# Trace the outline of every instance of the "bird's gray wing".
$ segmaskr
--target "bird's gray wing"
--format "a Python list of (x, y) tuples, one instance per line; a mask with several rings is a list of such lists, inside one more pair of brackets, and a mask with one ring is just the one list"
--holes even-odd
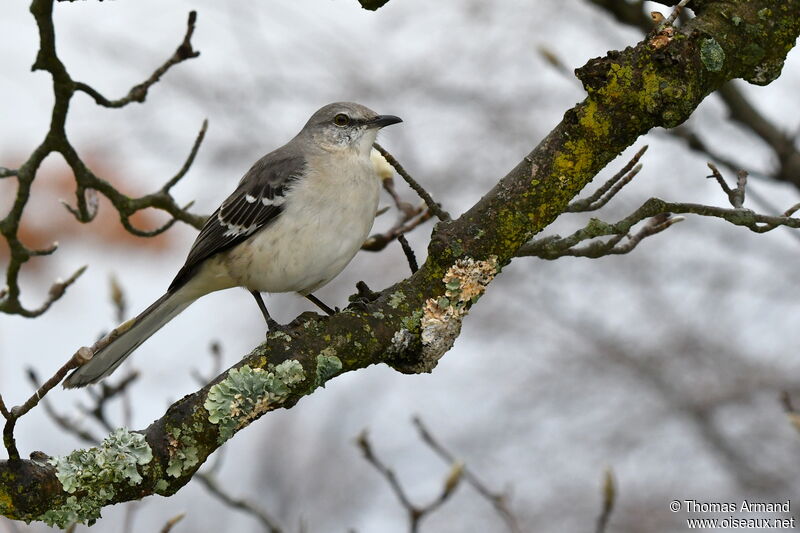
[(306, 162), (302, 156), (285, 146), (265, 156), (255, 163), (240, 181), (237, 188), (207, 220), (191, 248), (185, 263), (170, 285), (169, 291), (174, 291), (188, 281), (196, 268), (205, 260), (240, 243), (277, 218), (281, 212), (287, 190), (292, 183), (304, 174)]

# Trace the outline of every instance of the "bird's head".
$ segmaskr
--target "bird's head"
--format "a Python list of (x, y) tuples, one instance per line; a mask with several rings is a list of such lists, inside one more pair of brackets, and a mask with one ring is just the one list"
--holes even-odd
[(324, 150), (332, 152), (351, 151), (356, 151), (360, 156), (369, 157), (372, 146), (380, 129), (386, 126), (402, 122), (400, 118), (393, 115), (379, 115), (365, 106), (356, 103), (346, 102), (337, 102), (325, 106), (314, 113), (301, 131), (300, 135), (309, 137), (311, 141)]

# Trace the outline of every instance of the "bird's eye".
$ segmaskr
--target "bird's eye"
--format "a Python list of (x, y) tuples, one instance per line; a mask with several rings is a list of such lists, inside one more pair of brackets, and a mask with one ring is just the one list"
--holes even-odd
[(341, 113), (335, 116), (333, 120), (334, 124), (340, 127), (344, 127), (350, 124), (350, 119), (346, 114), (342, 113)]

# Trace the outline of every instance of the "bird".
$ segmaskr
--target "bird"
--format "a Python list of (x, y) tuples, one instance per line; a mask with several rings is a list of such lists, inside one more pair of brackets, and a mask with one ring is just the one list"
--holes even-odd
[(378, 206), (380, 182), (371, 158), (372, 147), (381, 128), (403, 121), (395, 115), (381, 115), (362, 105), (351, 102), (337, 102), (323, 106), (313, 114), (298, 134), (287, 143), (256, 161), (240, 180), (236, 188), (208, 218), (190, 249), (185, 262), (163, 295), (139, 315), (117, 327), (98, 343), (92, 357), (68, 376), (64, 388), (76, 388), (99, 382), (113, 372), (129, 355), (158, 330), (202, 296), (223, 289), (242, 287), (251, 292), (267, 324), (268, 332), (277, 326), (266, 308), (261, 293), (296, 292), (306, 297), (329, 315), (335, 312), (312, 294), (335, 278), (355, 256), (371, 230)]

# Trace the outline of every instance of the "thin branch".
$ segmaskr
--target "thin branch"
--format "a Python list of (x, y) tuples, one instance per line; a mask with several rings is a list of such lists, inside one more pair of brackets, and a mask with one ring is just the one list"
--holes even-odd
[[(59, 427), (65, 431), (75, 436), (84, 442), (94, 445), (99, 443), (100, 439), (87, 430), (83, 428), (74, 420), (56, 411), (47, 398), (43, 398), (41, 403), (44, 410), (48, 417)], [(29, 379), (35, 387), (40, 388), (41, 384), (35, 371), (32, 367), (27, 370)]]
[(419, 183), (415, 181), (394, 157), (378, 143), (374, 143), (374, 146), (386, 160), (408, 184), (425, 202), (431, 212), (441, 221), (446, 221), (451, 219), (450, 215), (440, 207), (440, 204), (436, 203), (430, 195)]
[(14, 169), (9, 169), (4, 167), (0, 167), (0, 178), (13, 177), (19, 176), (18, 175), (18, 170)]
[[(189, 154), (183, 165), (175, 176), (168, 181), (162, 188), (162, 192), (167, 193), (182, 179), (191, 167), (207, 132), (208, 124), (208, 120), (204, 119), (200, 130)], [(188, 209), (188, 205), (185, 209), (184, 210)]]
[(10, 414), (6, 406), (2, 397), (2, 395), (0, 395), (0, 413), (5, 419), (9, 419), (11, 415)]
[[(513, 533), (521, 533), (522, 529), (517, 518), (511, 510), (508, 503), (509, 497), (507, 493), (494, 491), (490, 489), (465, 465), (462, 474), (465, 481), (487, 500), (489, 501), (504, 521), (509, 530)], [(412, 421), (417, 429), (422, 440), (441, 458), (447, 463), (452, 464), (458, 461), (456, 457), (449, 451), (435, 438), (419, 416), (414, 416)]]
[(602, 500), (603, 500), (601, 512), (597, 520), (596, 533), (605, 533), (607, 526), (615, 505), (616, 497), (616, 487), (612, 470), (610, 468), (605, 471), (604, 476), (602, 490)]
[(674, 8), (672, 12), (668, 18), (664, 22), (662, 28), (672, 26), (672, 25), (680, 14), (683, 8), (687, 5), (690, 0), (681, 0)]
[(185, 517), (186, 513), (181, 513), (168, 520), (160, 531), (160, 533), (169, 533), (175, 525), (179, 522)]
[(378, 471), (387, 481), (400, 502), (406, 510), (410, 516), (413, 523), (418, 520), (419, 510), (410, 500), (401, 484), (400, 484), (394, 471), (383, 464), (374, 453), (366, 430), (364, 430), (359, 435), (356, 441), (366, 460), (375, 467)]
[(383, 250), (390, 243), (402, 235), (411, 231), (429, 220), (432, 215), (430, 209), (426, 209), (425, 203), (416, 207), (407, 202), (403, 201), (398, 194), (394, 186), (394, 180), (391, 177), (382, 179), (383, 187), (392, 198), (400, 215), (396, 223), (389, 229), (382, 233), (377, 233), (372, 235), (366, 240), (362, 246), (362, 250), (375, 252)]
[(198, 13), (191, 10), (188, 16), (186, 33), (183, 40), (170, 58), (153, 72), (147, 80), (131, 88), (125, 97), (115, 100), (109, 100), (88, 84), (81, 82), (75, 82), (75, 90), (84, 92), (93, 98), (98, 105), (110, 108), (120, 108), (132, 102), (137, 102), (141, 103), (145, 101), (148, 91), (171, 67), (186, 60), (198, 57), (201, 53), (192, 49), (191, 38), (194, 31)]
[(272, 533), (282, 533), (282, 529), (272, 517), (267, 513), (248, 500), (233, 497), (224, 490), (212, 474), (204, 472), (199, 472), (192, 478), (199, 481), (209, 492), (228, 506), (234, 508), (252, 516), (261, 523), (265, 531)]
[(417, 272), (419, 268), (415, 253), (414, 252), (404, 234), (398, 235), (398, 240), (407, 259), (412, 274)]
[[(748, 173), (740, 171), (737, 175), (737, 185), (735, 189), (730, 188), (719, 171), (713, 164), (709, 163), (712, 174), (732, 205), (733, 209), (696, 204), (667, 202), (657, 198), (651, 198), (632, 214), (614, 224), (610, 224), (594, 218), (583, 228), (564, 238), (557, 235), (545, 237), (531, 241), (521, 247), (518, 256), (535, 256), (544, 259), (556, 259), (564, 256), (587, 257), (593, 258), (630, 252), (645, 238), (659, 233), (684, 218), (671, 216), (675, 214), (694, 214), (702, 216), (721, 218), (735, 225), (743, 226), (757, 233), (764, 233), (781, 226), (792, 228), (800, 228), (800, 219), (791, 216), (800, 209), (800, 203), (795, 204), (778, 216), (759, 214), (743, 207)], [(639, 232), (629, 236), (630, 229), (646, 219), (650, 219)], [(606, 241), (596, 240), (582, 247), (576, 247), (580, 242), (608, 236), (613, 237)], [(620, 244), (627, 235), (629, 241)]]
[(86, 363), (91, 357), (92, 352), (84, 347), (78, 350), (57, 372), (40, 387), (36, 391), (23, 405), (14, 407), (9, 410), (6, 419), (6, 423), (3, 432), (3, 441), (8, 453), (10, 460), (19, 460), (19, 455), (13, 433), (17, 420), (26, 414), (39, 403), (46, 394), (62, 381), (68, 372)]
[(579, 199), (572, 202), (567, 207), (566, 212), (584, 212), (597, 210), (604, 206), (626, 185), (639, 173), (642, 167), (639, 161), (648, 148), (648, 144), (641, 148), (623, 168), (608, 180), (590, 196), (584, 199)]
[(104, 381), (100, 385), (100, 390), (99, 394), (95, 389), (88, 389), (95, 403), (93, 407), (89, 408), (81, 408), (85, 413), (91, 416), (96, 420), (108, 431), (113, 431), (114, 425), (107, 419), (105, 411), (108, 402), (116, 397), (124, 394), (127, 390), (139, 377), (139, 372), (135, 370), (131, 370), (128, 374), (123, 377), (119, 382), (114, 385), (110, 385)]
[(376, 252), (384, 249), (392, 241), (409, 232), (431, 219), (431, 211), (425, 208), (421, 213), (410, 219), (402, 218), (396, 225), (384, 232), (371, 235), (362, 246), (362, 250)]
[(386, 466), (373, 452), (366, 429), (357, 437), (357, 443), (367, 461), (374, 466), (387, 481), (408, 515), (410, 532), (414, 533), (418, 532), (422, 520), (440, 508), (452, 495), (463, 477), (464, 469), (463, 463), (456, 461), (452, 462), (450, 471), (445, 479), (442, 489), (439, 495), (426, 505), (419, 507), (411, 502), (393, 470)]
[(800, 432), (800, 415), (794, 406), (792, 401), (791, 396), (788, 391), (783, 391), (781, 395), (781, 402), (788, 417), (789, 421), (796, 431)]
[[(583, 228), (564, 238), (555, 235), (533, 240), (521, 247), (517, 255), (518, 257), (533, 256), (543, 259), (552, 260), (566, 256), (596, 258), (611, 255), (620, 255), (630, 253), (645, 238), (659, 233), (675, 223), (682, 221), (684, 217), (671, 217), (669, 213), (662, 211), (651, 214), (655, 210), (652, 204), (647, 203), (628, 217), (614, 224), (610, 224), (594, 218)], [(628, 233), (632, 227), (647, 218), (651, 218), (643, 228), (632, 235)], [(596, 240), (582, 247), (575, 246), (581, 242), (605, 236), (612, 236), (608, 241)], [(664, 202), (657, 199), (652, 199), (648, 202)], [(629, 238), (625, 243), (621, 242), (625, 237)]]

